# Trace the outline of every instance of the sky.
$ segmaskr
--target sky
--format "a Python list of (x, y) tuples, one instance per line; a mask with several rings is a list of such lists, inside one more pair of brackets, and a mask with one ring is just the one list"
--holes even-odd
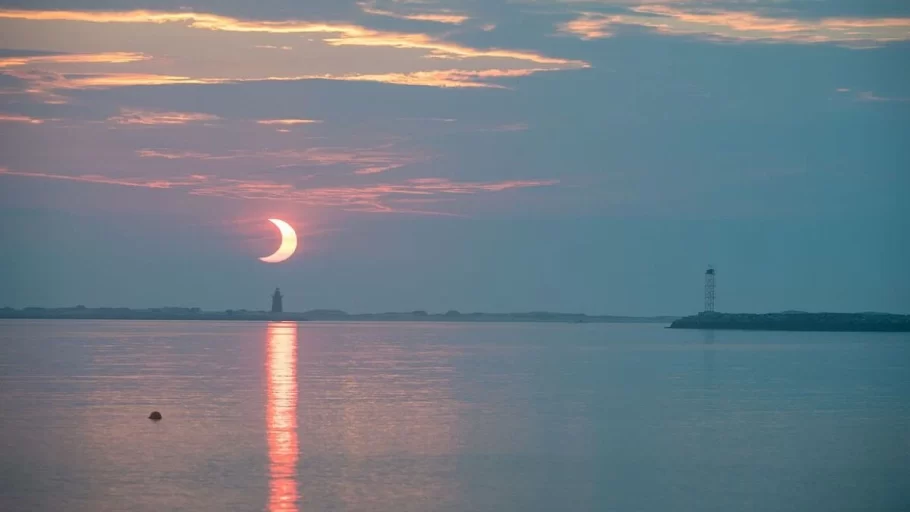
[[(254, 2), (235, 0), (0, 0), (0, 306), (179, 306), (209, 309), (267, 309), (275, 286), (284, 292), (286, 310), (511, 312), (540, 310), (625, 315), (686, 315), (702, 309), (703, 275), (709, 264), (717, 269), (717, 310), (730, 312), (807, 311), (881, 311), (910, 314), (910, 131), (910, 3), (900, 0), (287, 0)], [(291, 259), (275, 265), (259, 261), (280, 243), (271, 217), (287, 220), (297, 229), (301, 246)]]

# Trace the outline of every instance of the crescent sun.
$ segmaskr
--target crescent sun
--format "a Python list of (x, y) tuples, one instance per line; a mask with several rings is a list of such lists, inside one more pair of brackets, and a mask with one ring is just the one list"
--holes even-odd
[(267, 219), (279, 229), (281, 236), (281, 243), (277, 250), (269, 256), (258, 258), (262, 261), (268, 263), (277, 263), (285, 261), (293, 255), (297, 248), (298, 242), (296, 232), (289, 224), (282, 220), (278, 219)]

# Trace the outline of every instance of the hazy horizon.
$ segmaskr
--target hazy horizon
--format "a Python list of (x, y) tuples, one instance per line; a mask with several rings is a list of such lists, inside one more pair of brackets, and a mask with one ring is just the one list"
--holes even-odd
[[(466, 315), (475, 313), (496, 315), (542, 313), (572, 315), (583, 314), (589, 316), (644, 318), (679, 317), (696, 314), (701, 311), (695, 311), (677, 314), (673, 313), (641, 315), (623, 315), (606, 312), (587, 313), (576, 311), (548, 310), (530, 310), (486, 311), (470, 309), (459, 310), (455, 309), (431, 310), (421, 308), (400, 310), (355, 311), (338, 308), (311, 307), (304, 309), (289, 309), (285, 307), (284, 313), (300, 314), (315, 311), (340, 311), (349, 315), (365, 315), (406, 314), (420, 312), (432, 315), (443, 315), (453, 311), (462, 315)], [(0, 305), (0, 308), (11, 308), (17, 310), (24, 310), (30, 308), (57, 309), (71, 309), (82, 307), (89, 309), (122, 308), (137, 310), (160, 309), (172, 308), (177, 309), (198, 309), (204, 312), (247, 311), (254, 312), (269, 312), (269, 305), (250, 308), (232, 308), (218, 309), (192, 305), (178, 304), (161, 304), (150, 306), (131, 306), (111, 304), (89, 304), (79, 303), (66, 305), (50, 305), (34, 304), (19, 307)], [(784, 313), (789, 312), (812, 313), (865, 313), (906, 314), (892, 311), (829, 311), (798, 309), (786, 309), (757, 312), (735, 311), (725, 311), (717, 310), (718, 313), (743, 314)]]

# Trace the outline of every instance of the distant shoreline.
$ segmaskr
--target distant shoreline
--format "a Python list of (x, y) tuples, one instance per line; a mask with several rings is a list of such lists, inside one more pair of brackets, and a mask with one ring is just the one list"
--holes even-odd
[(368, 314), (351, 314), (338, 310), (315, 310), (299, 313), (274, 313), (263, 311), (235, 310), (219, 311), (204, 311), (198, 308), (159, 308), (141, 309), (119, 308), (90, 308), (78, 306), (70, 308), (39, 308), (35, 307), (20, 309), (0, 308), (0, 319), (99, 320), (221, 321), (321, 321), (452, 322), (524, 322), (551, 323), (660, 323), (669, 324), (680, 317), (668, 316), (641, 317), (542, 312), (514, 313), (462, 313), (453, 310), (446, 313), (434, 314), (421, 311)]
[(671, 323), (670, 328), (681, 329), (725, 330), (778, 331), (817, 332), (910, 332), (910, 315), (901, 315), (882, 313), (819, 313), (791, 312), (760, 314), (739, 314), (708, 312), (677, 319)]

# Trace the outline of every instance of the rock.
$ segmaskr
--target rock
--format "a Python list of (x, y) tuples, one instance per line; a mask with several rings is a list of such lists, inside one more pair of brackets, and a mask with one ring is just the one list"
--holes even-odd
[(163, 418), (162, 417), (161, 413), (157, 411), (153, 411), (149, 416), (149, 419), (156, 420), (160, 420)]

